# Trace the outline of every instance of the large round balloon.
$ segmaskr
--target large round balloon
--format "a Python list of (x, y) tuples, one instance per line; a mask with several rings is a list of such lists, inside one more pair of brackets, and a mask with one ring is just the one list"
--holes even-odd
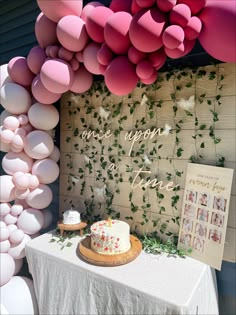
[(4, 202), (10, 202), (14, 200), (15, 198), (15, 189), (16, 189), (14, 184), (12, 180), (12, 176), (8, 175), (4, 175), (0, 176), (0, 193), (1, 191), (0, 198), (0, 202), (6, 203)]
[(112, 60), (112, 61), (108, 66), (105, 72), (105, 83), (108, 89), (113, 93), (117, 95), (125, 95), (131, 92), (136, 86), (138, 82), (138, 77), (136, 73), (135, 66), (129, 60), (126, 56), (120, 56), (116, 58)]
[(74, 81), (70, 89), (72, 92), (79, 93), (83, 93), (90, 89), (91, 85), (92, 87), (93, 80), (93, 76), (84, 66), (80, 66), (80, 68), (75, 72)]
[(58, 178), (59, 174), (59, 168), (58, 164), (54, 161), (48, 158), (47, 159), (39, 160), (35, 162), (32, 168), (32, 174), (37, 176), (40, 183), (44, 184), (48, 184), (53, 182)]
[(99, 75), (100, 74), (101, 74), (99, 67), (99, 63), (97, 59), (97, 54), (101, 46), (100, 45), (100, 44), (94, 42), (90, 42), (86, 47), (83, 52), (83, 56), (84, 64), (85, 67), (90, 73)]
[[(1, 260), (0, 269), (0, 285), (1, 287), (7, 283), (12, 277), (14, 273), (15, 267), (15, 263), (13, 258), (7, 253), (0, 253), (0, 262)], [(2, 302), (2, 291), (1, 293), (1, 304)]]
[[(28, 112), (28, 117), (31, 124), (31, 125), (37, 129), (46, 130), (50, 130), (54, 128), (55, 128), (59, 121), (59, 114), (54, 105), (48, 104), (34, 103), (30, 108)], [(44, 118), (47, 117), (46, 119)]]
[(91, 10), (87, 17), (86, 22), (86, 27), (88, 34), (94, 42), (103, 43), (104, 41), (104, 28), (108, 18), (114, 14), (114, 12), (108, 8), (104, 6), (98, 6)]
[(202, 30), (198, 38), (203, 48), (213, 57), (221, 61), (226, 62), (236, 62), (236, 8), (235, 1), (222, 1), (212, 0), (207, 2), (205, 7), (198, 16), (202, 22)]
[(60, 59), (48, 59), (43, 65), (40, 72), (40, 78), (45, 88), (54, 93), (63, 93), (69, 90), (73, 82), (74, 76), (74, 74), (72, 70), (70, 65), (66, 62)]
[(26, 89), (20, 85), (13, 83), (9, 83), (4, 85), (3, 85), (0, 92), (1, 105), (9, 112), (13, 114), (19, 114), (26, 113), (28, 110), (31, 104), (31, 99), (30, 95)]
[(46, 89), (42, 83), (39, 75), (37, 75), (33, 81), (32, 83), (31, 90), (32, 88), (32, 93), (35, 99), (39, 102), (45, 104), (50, 104), (55, 102), (60, 99), (62, 94), (60, 93), (55, 93), (51, 92), (47, 89)]
[(189, 21), (185, 28), (184, 27), (185, 38), (189, 40), (193, 40), (197, 38), (199, 38), (198, 37), (200, 33), (202, 28), (202, 24), (201, 20), (197, 17), (196, 16), (192, 16)]
[(1, 287), (1, 303), (7, 313), (5, 314), (34, 314), (38, 314), (38, 307), (34, 289), (33, 282), (31, 279), (25, 277), (13, 276), (8, 283)]
[(104, 6), (104, 4), (100, 2), (95, 1), (91, 1), (93, 2), (90, 2), (83, 7), (81, 15), (81, 20), (82, 18), (85, 22), (87, 21), (87, 17), (94, 8), (100, 6)]
[(21, 172), (26, 173), (30, 171), (32, 167), (33, 163), (33, 162), (32, 158), (23, 152), (17, 153), (13, 152), (9, 152), (3, 157), (2, 162), (2, 166), (4, 170), (7, 174), (12, 175), (16, 172)]
[(34, 74), (38, 74), (39, 73), (42, 66), (45, 61), (46, 57), (47, 57), (45, 53), (44, 49), (43, 49), (39, 46), (34, 46), (30, 51), (27, 57), (27, 63), (29, 68)]
[(32, 190), (28, 196), (27, 195), (26, 201), (29, 205), (30, 207), (38, 209), (42, 209), (48, 207), (51, 202), (53, 197), (52, 192), (52, 191), (49, 186), (42, 184), (40, 184), (36, 189)]
[(153, 6), (155, 4), (156, 0), (135, 0), (138, 5), (142, 8), (149, 8)]
[(88, 35), (86, 30), (85, 23), (80, 17), (71, 15), (69, 15), (64, 17), (58, 22), (57, 29), (57, 36), (62, 46), (71, 51), (77, 52), (83, 50), (89, 39)]
[(28, 86), (31, 85), (34, 75), (29, 68), (27, 63), (27, 59), (24, 57), (20, 57), (15, 57), (10, 60), (8, 64), (8, 72), (12, 80), (16, 83), (24, 86)]
[(17, 244), (21, 243), (24, 238), (24, 232), (20, 229), (18, 229), (14, 231), (10, 234), (10, 239), (11, 243), (16, 244)]
[(129, 37), (129, 30), (130, 24), (132, 20), (132, 15), (126, 12), (117, 12), (110, 16), (107, 21), (105, 25), (104, 32), (104, 36), (106, 44), (111, 48), (111, 50), (117, 54), (123, 54), (127, 53), (128, 50), (131, 45), (131, 43)]
[(51, 20), (47, 17), (41, 12), (37, 18), (36, 20), (35, 27), (35, 34), (40, 47), (45, 48), (50, 45), (53, 45), (58, 43), (58, 40), (56, 34), (56, 30), (57, 24)]
[[(179, 3), (185, 4), (190, 8), (192, 15), (196, 15), (197, 14), (203, 9), (207, 2), (207, 0), (200, 0), (196, 1), (190, 0), (178, 0), (178, 4)], [(163, 0), (165, 1), (167, 0)]]
[(0, 253), (7, 253), (9, 251), (10, 247), (11, 244), (10, 244), (9, 240), (4, 240), (6, 241), (1, 241), (0, 244)]
[(178, 5), (174, 6), (170, 13), (169, 19), (170, 19), (171, 24), (176, 24), (182, 27), (185, 27), (189, 21), (191, 17), (191, 11), (189, 7), (187, 5), (183, 4), (176, 4)]
[(0, 89), (4, 84), (8, 83), (12, 83), (12, 81), (8, 73), (8, 64), (3, 64), (5, 65), (1, 65), (0, 68)]
[[(17, 223), (18, 228), (24, 232), (25, 233), (30, 235), (38, 232), (42, 228), (44, 221), (44, 217), (42, 213), (42, 211), (36, 209), (30, 208), (24, 210), (19, 217)], [(14, 236), (13, 234), (14, 237), (17, 232), (18, 231), (14, 231), (11, 235), (14, 233)], [(17, 235), (16, 234), (16, 239), (18, 239), (19, 235), (19, 231)]]
[(45, 132), (40, 130), (36, 130), (31, 132), (26, 136), (26, 143), (24, 149), (27, 154), (31, 157), (35, 159), (42, 159), (47, 157), (52, 153), (54, 145), (52, 138)]
[(166, 25), (166, 18), (165, 14), (161, 12), (155, 7), (149, 10), (143, 9), (135, 14), (130, 25), (129, 36), (130, 34), (130, 39), (134, 47), (143, 52), (153, 52), (157, 50), (163, 46), (162, 39), (162, 33)]

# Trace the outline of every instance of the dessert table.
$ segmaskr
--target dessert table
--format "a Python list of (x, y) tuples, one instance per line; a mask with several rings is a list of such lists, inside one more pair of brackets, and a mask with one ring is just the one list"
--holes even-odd
[(58, 243), (51, 241), (53, 230), (28, 242), (26, 246), (26, 255), (34, 283), (40, 314), (61, 314), (66, 315), (70, 314), (93, 315), (98, 314), (105, 315), (132, 314), (143, 315), (153, 314), (158, 315), (196, 314), (213, 315), (218, 315), (218, 301), (215, 271), (205, 264), (191, 258), (168, 257), (167, 255), (153, 255), (142, 252), (135, 260), (125, 265), (112, 267), (95, 266), (87, 263), (80, 259), (78, 253), (78, 245), (82, 238), (81, 236), (76, 236), (69, 240), (73, 245), (61, 249)]

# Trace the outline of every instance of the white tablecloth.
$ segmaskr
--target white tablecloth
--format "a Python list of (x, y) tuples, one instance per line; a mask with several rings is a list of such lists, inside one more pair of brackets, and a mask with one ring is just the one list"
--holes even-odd
[(26, 252), (29, 268), (33, 278), (40, 314), (53, 315), (61, 314), (65, 315), (80, 314), (87, 315), (98, 314), (105, 315), (132, 314), (143, 315), (153, 314), (158, 315), (184, 314), (189, 315), (197, 314), (212, 315), (218, 314), (218, 307), (217, 288), (215, 278), (215, 272), (208, 266), (189, 257), (185, 259), (165, 256), (167, 255), (155, 256), (143, 252), (132, 262), (123, 266), (109, 267), (101, 267), (88, 264), (79, 258), (76, 251), (79, 242), (81, 238), (77, 236), (70, 241), (74, 244), (61, 250), (58, 244), (49, 242), (52, 237), (51, 231), (27, 243)]

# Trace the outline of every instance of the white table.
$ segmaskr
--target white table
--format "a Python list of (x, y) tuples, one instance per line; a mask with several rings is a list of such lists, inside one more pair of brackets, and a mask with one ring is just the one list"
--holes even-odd
[(158, 256), (150, 255), (143, 252), (132, 262), (123, 266), (109, 267), (100, 267), (88, 264), (80, 259), (76, 252), (81, 237), (77, 236), (71, 240), (73, 245), (62, 250), (58, 244), (49, 242), (52, 237), (51, 231), (29, 242), (26, 246), (26, 255), (34, 283), (40, 314), (54, 315), (59, 314), (68, 315), (77, 314), (90, 315), (94, 314), (109, 315), (128, 314), (146, 315), (151, 314), (159, 315), (195, 314), (218, 315), (218, 303), (215, 273), (210, 267), (189, 257), (185, 259), (181, 258), (168, 257), (164, 255)]

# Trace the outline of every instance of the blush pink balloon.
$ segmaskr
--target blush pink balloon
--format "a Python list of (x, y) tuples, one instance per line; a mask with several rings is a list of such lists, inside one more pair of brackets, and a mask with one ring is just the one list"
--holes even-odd
[(71, 51), (63, 47), (60, 47), (58, 51), (58, 56), (59, 58), (64, 60), (65, 61), (70, 61), (72, 60), (73, 56), (74, 53)]
[(24, 148), (25, 151), (28, 156), (34, 159), (42, 159), (47, 157), (52, 153), (54, 145), (52, 138), (45, 132), (40, 130), (36, 130), (31, 132), (26, 136), (26, 144)]
[[(31, 106), (28, 112), (28, 117), (31, 124), (34, 128), (42, 130), (50, 130), (54, 128), (55, 128), (59, 121), (59, 115), (58, 111), (55, 106), (54, 106), (50, 104), (42, 104), (37, 102)], [(44, 118), (47, 117), (47, 119)]]
[(109, 6), (110, 9), (114, 12), (119, 12), (121, 11), (131, 13), (131, 10), (132, 0), (112, 0)]
[(81, 19), (83, 19), (86, 23), (87, 17), (94, 8), (100, 6), (104, 6), (104, 4), (96, 1), (91, 1), (93, 2), (90, 2), (83, 7), (81, 15)]
[(140, 61), (145, 59), (147, 55), (146, 53), (142, 52), (135, 48), (136, 47), (131, 46), (128, 51), (128, 57), (131, 62), (135, 64), (138, 64)]
[(18, 244), (12, 244), (9, 250), (8, 249), (8, 254), (12, 256), (15, 259), (20, 259), (24, 257), (25, 257), (25, 247), (26, 243), (28, 243), (31, 239), (31, 237), (29, 235), (25, 234), (23, 240)]
[(12, 213), (11, 215), (10, 213), (6, 215), (4, 219), (4, 220), (7, 225), (11, 224), (15, 224), (17, 221), (17, 217), (12, 215)]
[(52, 152), (49, 156), (49, 158), (57, 162), (59, 161), (60, 157), (60, 151), (59, 149), (55, 144)]
[(43, 49), (39, 46), (34, 46), (30, 51), (27, 57), (27, 63), (29, 68), (33, 73), (37, 75), (39, 73), (42, 66), (45, 61), (47, 56), (46, 55), (44, 49)]
[(187, 5), (183, 4), (177, 4), (171, 11), (169, 17), (171, 25), (172, 24), (176, 24), (182, 27), (185, 27), (189, 21), (191, 17), (191, 11), (189, 7)]
[(158, 50), (154, 52), (149, 54), (148, 57), (148, 58), (151, 62), (154, 68), (157, 70), (159, 69), (165, 64), (167, 57), (163, 49), (159, 49), (161, 50)]
[(57, 29), (57, 36), (59, 41), (63, 47), (71, 51), (77, 52), (83, 50), (87, 43), (89, 39), (86, 29), (85, 23), (80, 17), (71, 15), (69, 15), (64, 17), (58, 22)]
[(117, 95), (125, 95), (131, 92), (136, 86), (138, 82), (138, 76), (136, 75), (135, 66), (130, 62), (126, 56), (120, 56), (116, 58), (112, 60), (112, 61), (108, 66), (105, 72), (105, 83), (108, 89), (113, 93)]
[(112, 52), (106, 43), (103, 43), (99, 50), (98, 49), (97, 55), (97, 59), (100, 64), (106, 66), (109, 64), (113, 57), (113, 53)]
[(14, 184), (12, 180), (12, 176), (7, 175), (3, 175), (1, 176), (0, 177), (0, 189), (1, 193), (0, 196), (0, 202), (10, 202), (14, 200), (15, 198), (15, 189), (16, 189)]
[[(1, 141), (0, 140), (0, 151), (5, 152), (9, 152), (11, 149), (11, 145), (9, 143), (5, 143)], [(0, 139), (1, 140), (1, 136)]]
[[(162, 33), (166, 25), (166, 18), (165, 14), (161, 12), (155, 7), (149, 10), (143, 9), (135, 14), (130, 25), (129, 36), (130, 34), (130, 39), (134, 47), (143, 52), (151, 52), (155, 51), (159, 49), (163, 46), (162, 39)], [(152, 31), (155, 30), (155, 32)]]
[(27, 115), (22, 114), (18, 116), (18, 120), (21, 126), (22, 125), (26, 125), (28, 123), (28, 119)]
[(196, 1), (188, 0), (178, 0), (178, 3), (181, 3), (186, 5), (190, 8), (192, 15), (195, 15), (199, 13), (205, 6), (207, 2), (207, 0), (200, 0)]
[(23, 125), (21, 129), (23, 129), (25, 131), (25, 135), (24, 133), (20, 131), (20, 133), (19, 134), (24, 136), (29, 133), (29, 132), (33, 130), (33, 128), (31, 124), (29, 123), (25, 124), (27, 125)]
[(23, 151), (23, 148), (18, 148), (12, 145), (11, 144), (10, 151), (11, 151), (15, 153), (19, 153)]
[(48, 184), (53, 182), (58, 178), (59, 174), (59, 168), (58, 164), (54, 161), (48, 158), (47, 159), (39, 160), (34, 163), (32, 169), (32, 174), (37, 176), (38, 179), (40, 183), (44, 184)]
[(136, 0), (137, 4), (142, 8), (149, 8), (153, 6), (155, 4), (156, 0)]
[(17, 226), (14, 224), (9, 224), (7, 227), (10, 233), (10, 235), (13, 231), (17, 230)]
[(14, 262), (15, 260), (15, 265), (14, 274), (12, 275), (15, 275), (19, 273), (23, 265), (23, 258), (19, 259), (15, 259)]
[(29, 178), (28, 174), (24, 174), (17, 176), (14, 180), (14, 182), (17, 188), (20, 189), (28, 189), (29, 187)]
[(7, 227), (1, 227), (0, 230), (0, 240), (1, 242), (7, 240), (8, 240), (8, 239), (10, 235), (10, 233)]
[(7, 174), (12, 175), (17, 172), (21, 172), (26, 173), (30, 171), (32, 167), (33, 163), (33, 162), (32, 158), (25, 153), (24, 152), (16, 153), (12, 152), (8, 152), (4, 157), (2, 161), (2, 166), (4, 170)]
[(42, 209), (48, 207), (52, 200), (53, 196), (52, 191), (49, 186), (42, 184), (40, 184), (36, 189), (32, 190), (28, 196), (27, 195), (26, 201), (30, 207), (38, 209)]
[(143, 60), (139, 62), (136, 67), (136, 72), (137, 76), (141, 79), (146, 79), (150, 78), (153, 73), (154, 70), (151, 61), (147, 60)]
[(46, 50), (46, 54), (50, 57), (53, 58), (57, 58), (58, 56), (59, 51), (60, 47), (56, 45), (49, 45), (51, 46), (47, 46)]
[(55, 102), (59, 100), (60, 99), (62, 94), (60, 93), (54, 93), (45, 88), (40, 79), (40, 77), (38, 74), (34, 79), (31, 86), (32, 90), (32, 93), (35, 99), (39, 102), (45, 104), (50, 104)]
[(179, 46), (175, 49), (170, 49), (165, 47), (164, 49), (167, 56), (173, 59), (176, 59), (184, 56), (188, 54), (193, 48), (196, 42), (196, 40), (188, 41), (189, 40), (184, 40), (184, 42)]
[(94, 42), (103, 43), (104, 41), (104, 28), (108, 18), (114, 14), (114, 12), (108, 8), (104, 6), (98, 6), (91, 10), (87, 17), (86, 22), (86, 27), (88, 34)]
[(3, 126), (7, 129), (13, 130), (14, 131), (18, 128), (20, 124), (18, 118), (14, 116), (9, 116), (4, 119), (4, 122)]
[(202, 30), (198, 38), (202, 47), (206, 50), (208, 54), (217, 59), (224, 62), (235, 63), (236, 61), (236, 32), (235, 34), (236, 26), (236, 10), (235, 1), (219, 1), (213, 0), (211, 1), (207, 1), (205, 8), (202, 10), (198, 16), (202, 23)]
[(1, 253), (0, 256), (0, 262), (1, 260), (0, 269), (0, 285), (1, 287), (5, 285), (12, 277), (14, 273), (15, 267), (15, 263), (13, 258), (7, 253)]
[(9, 213), (10, 213), (11, 208), (11, 204), (7, 203), (0, 203), (0, 216), (4, 216), (8, 214)]
[(28, 196), (30, 192), (31, 191), (27, 188), (25, 189), (21, 189), (17, 188), (15, 192), (15, 197), (19, 199), (26, 199)]
[(10, 244), (9, 240), (4, 240), (6, 241), (1, 241), (0, 244), (0, 253), (6, 253), (8, 252), (10, 248)]
[(10, 234), (10, 242), (14, 244), (18, 244), (21, 243), (24, 238), (24, 234), (25, 235), (23, 231), (20, 229), (18, 229), (14, 231)]
[[(113, 14), (108, 18), (104, 28), (104, 38), (106, 43), (114, 53), (119, 54), (123, 54), (127, 53), (128, 50), (131, 45), (131, 43), (129, 37), (129, 30), (130, 24), (132, 20), (132, 15), (126, 12), (118, 12)], [(122, 23), (119, 22), (122, 21)]]
[(61, 59), (50, 59), (45, 62), (42, 67), (40, 73), (40, 78), (42, 82), (46, 89), (47, 89), (53, 93), (63, 93), (69, 90), (73, 82), (74, 76), (74, 74), (69, 64)]
[(16, 149), (20, 149), (23, 150), (25, 142), (25, 136), (22, 136), (18, 134), (16, 135), (14, 135), (12, 142), (12, 146), (16, 148)]
[(51, 20), (55, 22), (59, 22), (59, 20), (65, 16), (71, 15), (80, 16), (82, 11), (83, 4), (83, 0), (75, 0), (77, 1), (71, 0), (60, 0), (55, 3), (54, 1), (48, 0), (37, 0), (38, 5), (42, 12)]
[(100, 74), (99, 65), (99, 63), (97, 59), (97, 54), (101, 46), (97, 43), (93, 42), (90, 42), (86, 47), (83, 52), (83, 56), (84, 64), (85, 68), (91, 73), (96, 75)]
[(24, 209), (22, 205), (20, 204), (13, 204), (11, 208), (11, 209), (10, 213), (15, 216), (17, 216), (21, 214), (21, 213)]
[[(79, 62), (78, 61), (74, 56), (70, 61), (70, 63), (71, 67), (74, 72), (78, 70), (80, 66)], [(75, 81), (75, 78), (74, 79)]]
[(192, 16), (189, 21), (185, 28), (184, 27), (185, 38), (189, 40), (193, 40), (197, 38), (199, 38), (198, 37), (200, 33), (202, 28), (202, 24), (201, 20), (197, 17), (196, 16)]
[(39, 181), (37, 176), (33, 175), (31, 175), (29, 179), (29, 187), (30, 189), (34, 189), (38, 187), (39, 185)]
[(58, 43), (58, 40), (56, 34), (56, 30), (57, 24), (51, 20), (47, 17), (41, 12), (38, 16), (35, 23), (35, 34), (38, 42), (41, 48), (45, 48), (50, 45), (53, 45)]
[(44, 221), (42, 228), (43, 229), (44, 229), (48, 228), (51, 223), (52, 223), (53, 219), (53, 217), (52, 212), (46, 209), (41, 213), (43, 213)]
[(75, 57), (78, 61), (79, 62), (83, 63), (83, 52), (77, 52), (75, 55)]
[(11, 78), (14, 82), (19, 84), (23, 86), (27, 86), (31, 85), (34, 75), (29, 68), (27, 63), (27, 59), (24, 57), (13, 57), (8, 64), (8, 72)]
[(176, 5), (177, 1), (178, 0), (156, 0), (157, 7), (162, 11), (164, 12), (168, 12), (172, 10), (172, 8)]
[(164, 46), (170, 49), (174, 49), (178, 47), (181, 43), (183, 43), (185, 35), (184, 31), (180, 26), (176, 25), (169, 25), (164, 31), (162, 37), (163, 42)]
[(11, 143), (13, 139), (15, 134), (14, 133), (12, 130), (6, 129), (2, 129), (1, 132), (0, 138), (1, 136), (1, 141), (7, 144), (10, 144)]

